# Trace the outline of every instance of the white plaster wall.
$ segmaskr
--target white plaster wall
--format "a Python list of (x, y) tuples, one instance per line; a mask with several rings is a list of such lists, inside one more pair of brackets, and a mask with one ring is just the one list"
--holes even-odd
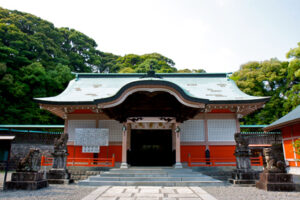
[(208, 141), (234, 141), (234, 135), (236, 132), (236, 120), (234, 119), (210, 119), (212, 120), (208, 120)]
[(121, 142), (122, 140), (122, 124), (117, 121), (113, 120), (99, 120), (99, 128), (108, 128), (109, 130), (109, 141), (112, 142)]
[(205, 140), (204, 131), (204, 120), (189, 120), (180, 125), (181, 131), (181, 141), (186, 142), (204, 141)]
[(69, 141), (74, 141), (75, 139), (75, 128), (96, 128), (96, 120), (68, 120), (68, 127)]

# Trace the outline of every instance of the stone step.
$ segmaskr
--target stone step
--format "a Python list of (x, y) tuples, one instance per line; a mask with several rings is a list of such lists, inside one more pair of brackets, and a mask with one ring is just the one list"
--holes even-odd
[(78, 185), (87, 186), (102, 186), (106, 185), (115, 186), (221, 186), (225, 185), (225, 183), (221, 181), (89, 181), (86, 180), (78, 182)]
[(89, 177), (89, 179), (77, 182), (79, 185), (96, 186), (110, 185), (119, 186), (204, 186), (213, 185), (211, 186), (225, 185), (226, 183), (224, 182), (198, 172), (193, 172), (193, 170), (184, 168), (185, 169), (163, 168), (157, 168), (137, 167), (139, 168), (119, 169), (112, 169), (109, 171), (101, 172), (100, 175), (94, 176)]
[(210, 177), (108, 177), (94, 176), (87, 179), (90, 181), (214, 181), (216, 180)]
[(123, 173), (101, 173), (100, 177), (168, 177), (168, 174), (166, 173), (131, 173), (127, 174)]
[(117, 173), (121, 174), (122, 173), (126, 174), (131, 173), (191, 173), (192, 171), (192, 169), (133, 169), (129, 168), (131, 169), (111, 169), (110, 171), (102, 172), (103, 173)]
[(198, 173), (126, 173), (101, 173), (100, 176), (103, 177), (208, 177), (208, 176)]
[(174, 173), (170, 173), (169, 172), (168, 177), (209, 177), (209, 176), (201, 174), (202, 173), (189, 173), (181, 174), (177, 173), (179, 174)]

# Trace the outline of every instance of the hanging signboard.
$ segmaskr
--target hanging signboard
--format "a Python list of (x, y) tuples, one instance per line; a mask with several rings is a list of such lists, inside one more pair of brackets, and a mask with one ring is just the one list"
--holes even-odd
[(75, 128), (75, 145), (78, 146), (82, 146), (82, 152), (85, 153), (99, 153), (100, 151), (100, 146), (108, 146), (109, 136), (109, 129), (91, 128)]

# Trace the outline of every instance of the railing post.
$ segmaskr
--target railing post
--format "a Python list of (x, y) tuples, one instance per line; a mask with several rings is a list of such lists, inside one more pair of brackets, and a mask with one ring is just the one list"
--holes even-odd
[(261, 166), (263, 166), (263, 156), (261, 156), (259, 157), (260, 165)]
[(115, 154), (112, 154), (112, 167), (115, 167)]
[(46, 156), (42, 155), (41, 160), (41, 166), (44, 166), (45, 161), (45, 157)]

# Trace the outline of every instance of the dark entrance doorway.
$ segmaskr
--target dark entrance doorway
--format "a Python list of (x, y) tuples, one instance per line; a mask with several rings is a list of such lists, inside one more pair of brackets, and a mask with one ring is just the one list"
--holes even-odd
[(172, 166), (175, 162), (175, 152), (172, 152), (172, 130), (131, 130), (131, 150), (128, 156), (128, 163), (133, 166)]

